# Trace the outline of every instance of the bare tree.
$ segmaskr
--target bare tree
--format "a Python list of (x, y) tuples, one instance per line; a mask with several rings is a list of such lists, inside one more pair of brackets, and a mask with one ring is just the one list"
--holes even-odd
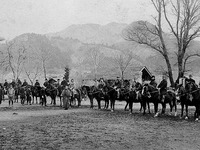
[(12, 74), (13, 74), (13, 78), (15, 79), (19, 78), (20, 75), (23, 69), (23, 65), (27, 57), (26, 56), (26, 48), (24, 44), (22, 42), (20, 43), (16, 41), (9, 41), (11, 42), (6, 42), (6, 49), (4, 55), (4, 61), (3, 59), (2, 64), (6, 70), (11, 70)]
[(40, 62), (43, 69), (44, 77), (45, 78), (47, 78), (47, 65), (52, 56), (53, 52), (52, 54), (53, 48), (50, 42), (51, 41), (49, 41), (45, 38), (41, 38), (40, 41), (39, 40), (35, 48), (33, 46), (33, 49), (37, 49), (36, 53), (37, 52), (36, 54), (35, 52), (36, 60), (37, 58)]
[(31, 56), (27, 57), (27, 58), (24, 64), (24, 71), (29, 80), (31, 84), (32, 86), (37, 77), (41, 75), (42, 70), (41, 63), (40, 64), (39, 60), (36, 59), (35, 56)]
[(124, 79), (124, 74), (128, 66), (130, 65), (133, 58), (133, 53), (131, 51), (125, 52), (127, 51), (123, 52), (123, 54), (121, 51), (121, 54), (119, 56), (115, 58), (116, 64), (117, 64), (120, 71), (121, 77), (122, 82)]
[[(150, 47), (154, 50), (160, 53), (164, 57), (168, 69), (168, 73), (170, 81), (173, 87), (174, 83), (171, 64), (169, 58), (169, 52), (166, 46), (166, 42), (164, 36), (163, 28), (162, 24), (165, 20), (169, 26), (172, 33), (175, 36), (178, 49), (177, 50), (178, 71), (178, 78), (182, 77), (184, 73), (184, 56), (190, 43), (194, 39), (199, 36), (200, 28), (198, 24), (200, 20), (200, 2), (197, 0), (174, 0), (176, 1), (168, 0), (151, 0), (158, 15), (154, 18), (156, 22), (156, 26), (150, 25), (145, 21), (140, 21), (137, 26), (129, 26), (123, 33), (123, 37), (127, 40), (132, 41), (136, 41), (137, 43), (146, 45)], [(170, 14), (172, 11), (172, 15)]]
[[(178, 48), (176, 55), (177, 55), (178, 69), (179, 73), (178, 74), (178, 78), (183, 77), (185, 70), (186, 61), (190, 58), (194, 56), (196, 56), (199, 54), (189, 54), (185, 57), (186, 52), (189, 50), (188, 48), (192, 40), (200, 36), (200, 29), (199, 25), (200, 21), (200, 1), (198, 0), (178, 0), (174, 1), (170, 0), (171, 1), (162, 0), (163, 12), (166, 20), (172, 32), (176, 39), (176, 41)], [(173, 17), (169, 16), (169, 12), (173, 12)]]
[(193, 62), (188, 60), (191, 59), (193, 57), (200, 57), (200, 54), (197, 52), (193, 54), (188, 54), (186, 53), (183, 59), (183, 74), (188, 71), (192, 71), (191, 70), (187, 70), (186, 67), (186, 65), (190, 64)]
[(102, 62), (104, 58), (103, 54), (99, 51), (101, 47), (99, 46), (92, 46), (89, 50), (89, 55), (90, 53), (89, 57), (90, 55), (91, 62), (93, 66), (94, 73), (94, 77), (96, 80), (97, 76), (98, 70), (99, 69), (101, 65), (101, 61)]

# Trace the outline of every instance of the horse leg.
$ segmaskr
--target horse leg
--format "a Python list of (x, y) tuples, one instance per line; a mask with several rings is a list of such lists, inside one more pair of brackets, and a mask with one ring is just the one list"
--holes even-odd
[(181, 101), (181, 119), (183, 117), (184, 105)]
[(130, 101), (129, 104), (130, 114), (132, 114), (133, 110), (133, 101)]
[[(198, 106), (196, 106), (196, 110), (195, 113), (196, 111), (195, 116), (195, 121), (198, 121), (199, 117), (199, 109), (200, 107)], [(198, 105), (198, 104), (197, 103), (197, 105)]]
[(139, 109), (140, 113), (142, 110), (143, 104), (144, 103), (140, 102), (140, 111)]
[(35, 97), (35, 104), (37, 104), (37, 97), (33, 96)]
[(175, 116), (177, 116), (177, 100), (175, 98), (174, 102), (175, 112)]
[(124, 110), (125, 111), (126, 111), (128, 104), (130, 109), (130, 105), (127, 99), (126, 104)]
[(143, 115), (147, 114), (146, 113), (146, 101), (144, 101), (142, 102), (143, 110)]
[(101, 99), (97, 100), (98, 105), (98, 109), (101, 109), (101, 100), (99, 100)]
[(113, 100), (111, 98), (110, 103), (110, 108), (112, 112), (113, 106)]
[(56, 103), (56, 97), (53, 97), (53, 104), (55, 107)]
[(78, 107), (82, 106), (81, 105), (81, 97), (78, 97), (77, 102), (78, 100)]
[(157, 117), (159, 113), (158, 112), (158, 102), (155, 102), (154, 105), (154, 113), (155, 113), (154, 117)]
[(185, 119), (188, 119), (188, 105), (186, 104), (185, 108), (186, 106), (186, 115)]
[(151, 114), (150, 109), (150, 103), (147, 103), (149, 114)]
[(166, 107), (166, 103), (164, 101), (162, 104), (162, 110), (161, 114), (165, 114)]
[(113, 112), (115, 109), (115, 99), (113, 102)]
[(90, 101), (90, 108), (94, 109), (93, 108), (93, 97), (89, 97)]

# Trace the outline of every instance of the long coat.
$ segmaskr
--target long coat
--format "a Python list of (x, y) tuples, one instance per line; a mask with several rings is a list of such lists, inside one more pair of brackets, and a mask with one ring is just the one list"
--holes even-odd
[(61, 96), (63, 97), (63, 107), (66, 109), (70, 108), (69, 107), (69, 102), (72, 95), (71, 91), (68, 89), (64, 89), (62, 92)]
[(167, 81), (166, 80), (162, 80), (158, 86), (159, 89), (160, 87), (160, 91), (161, 95), (166, 94), (167, 90)]

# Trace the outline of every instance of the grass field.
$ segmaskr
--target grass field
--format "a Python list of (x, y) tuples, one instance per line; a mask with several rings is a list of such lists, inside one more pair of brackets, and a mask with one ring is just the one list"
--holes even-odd
[(136, 106), (132, 115), (125, 111), (123, 109), (125, 103), (121, 102), (117, 102), (116, 111), (112, 112), (105, 110), (89, 109), (88, 101), (84, 101), (81, 108), (71, 108), (68, 110), (64, 110), (59, 107), (53, 107), (49, 105), (48, 107), (42, 107), (38, 105), (25, 106), (15, 103), (13, 108), (8, 108), (5, 100), (0, 108), (0, 149), (14, 149), (12, 150), (21, 149), (35, 150), (42, 149), (40, 150), (50, 149), (54, 150), (67, 149), (92, 149), (90, 150), (99, 149), (107, 149), (111, 150), (117, 149), (122, 150), (126, 149), (147, 150), (155, 149), (159, 150), (164, 149), (176, 149), (195, 150), (200, 149), (200, 122), (194, 122), (193, 113), (193, 107), (190, 108), (190, 117), (188, 120), (180, 119), (179, 116), (175, 117), (167, 114), (154, 118), (152, 113), (144, 116), (138, 112), (138, 105)]

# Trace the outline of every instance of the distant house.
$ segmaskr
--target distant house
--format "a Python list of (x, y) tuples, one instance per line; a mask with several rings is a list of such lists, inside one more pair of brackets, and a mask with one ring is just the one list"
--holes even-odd
[(148, 81), (150, 81), (152, 76), (152, 74), (149, 69), (145, 66), (140, 66), (132, 68), (132, 71), (133, 75), (132, 73), (133, 78), (139, 82)]
[(152, 76), (151, 72), (148, 70), (146, 66), (144, 66), (141, 70), (141, 77), (142, 81), (150, 81)]

